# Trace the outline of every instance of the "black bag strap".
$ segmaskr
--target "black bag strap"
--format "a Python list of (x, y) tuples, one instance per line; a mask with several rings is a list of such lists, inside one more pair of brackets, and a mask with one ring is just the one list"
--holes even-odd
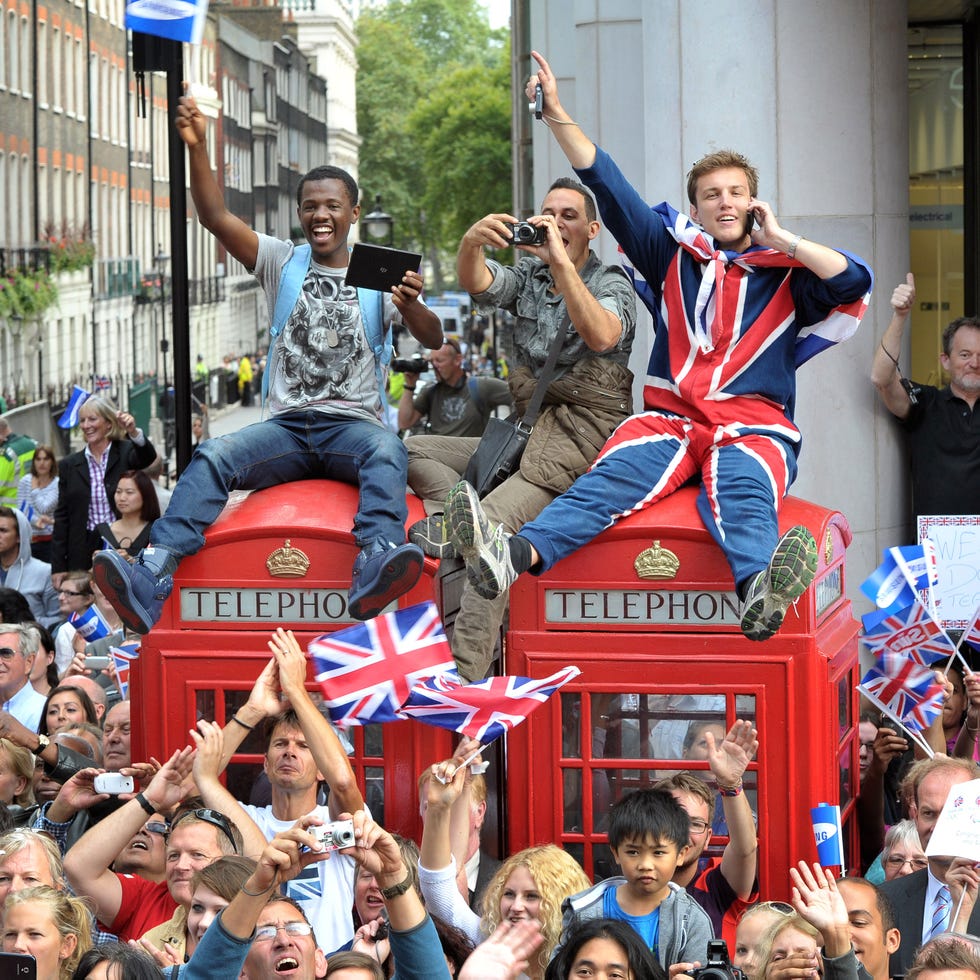
[(567, 328), (570, 322), (570, 317), (566, 310), (561, 324), (549, 348), (548, 356), (541, 374), (538, 379), (527, 409), (519, 424), (529, 430), (533, 427), (539, 414), (547, 388), (555, 376), (555, 369), (559, 353), (563, 345)]

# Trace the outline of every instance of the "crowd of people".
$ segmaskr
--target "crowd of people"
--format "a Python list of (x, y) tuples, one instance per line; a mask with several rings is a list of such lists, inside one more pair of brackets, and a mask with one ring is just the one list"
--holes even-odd
[[(682, 741), (684, 758), (707, 763), (707, 771), (678, 771), (610, 799), (603, 825), (616, 874), (592, 881), (568, 850), (547, 842), (495, 859), (480, 838), (487, 802), (478, 741), (462, 738), (452, 757), (427, 764), (417, 778), (422, 831), (418, 841), (392, 835), (372, 819), (342, 741), (306, 687), (307, 657), (293, 634), (278, 628), (269, 638), (270, 657), (242, 705), (221, 724), (201, 718), (186, 745), (163, 762), (131, 758), (131, 701), (114, 699), (86, 673), (71, 674), (48, 690), (35, 726), (0, 710), (0, 901), (4, 952), (34, 956), (39, 978), (160, 976), (159, 970), (212, 978), (323, 977), (381, 980), (386, 977), (554, 978), (616, 976), (662, 980), (710, 966), (741, 969), (749, 980), (866, 979), (980, 968), (979, 872), (973, 861), (924, 853), (948, 794), (980, 775), (975, 759), (941, 754), (908, 764), (894, 794), (905, 820), (863, 828), (863, 840), (879, 841), (856, 860), (848, 878), (802, 861), (760, 892), (757, 855), (766, 824), (753, 812), (745, 774), (761, 748), (752, 722), (740, 719), (727, 732), (712, 720), (690, 723)], [(39, 626), (9, 621), (7, 605), (0, 631), (0, 673), (31, 677), (39, 643)], [(266, 754), (249, 799), (235, 799), (220, 774), (249, 735), (264, 732)], [(887, 728), (876, 729), (861, 786), (873, 801), (896, 754)], [(948, 702), (968, 730), (980, 719), (980, 698), (974, 690), (966, 708)], [(721, 854), (708, 853), (720, 819), (727, 835)]]

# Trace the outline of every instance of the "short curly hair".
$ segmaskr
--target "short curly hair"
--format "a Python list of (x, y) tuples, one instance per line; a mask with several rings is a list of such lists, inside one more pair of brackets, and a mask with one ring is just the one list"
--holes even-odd
[(543, 972), (561, 935), (562, 918), (561, 905), (565, 898), (591, 887), (592, 883), (581, 867), (570, 854), (551, 843), (528, 848), (508, 857), (492, 878), (483, 897), (481, 927), (486, 936), (492, 934), (501, 921), (500, 909), (501, 899), (508, 881), (516, 869), (523, 868), (530, 874), (540, 895), (540, 907), (539, 920), (544, 941), (537, 954), (537, 966)]

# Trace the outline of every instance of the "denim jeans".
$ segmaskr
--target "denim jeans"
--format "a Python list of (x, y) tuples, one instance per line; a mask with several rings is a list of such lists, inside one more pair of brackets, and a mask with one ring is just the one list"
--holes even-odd
[(188, 466), (179, 479), (165, 514), (153, 524), (151, 542), (181, 558), (196, 553), (204, 544), (204, 533), (223, 510), (231, 490), (259, 490), (293, 481), (314, 478), (334, 479), (359, 486), (359, 503), (352, 533), (360, 548), (376, 542), (401, 544), (405, 542), (407, 457), (403, 442), (392, 432), (368, 421), (336, 418), (310, 409), (280, 414), (223, 437), (207, 440), (198, 447)]

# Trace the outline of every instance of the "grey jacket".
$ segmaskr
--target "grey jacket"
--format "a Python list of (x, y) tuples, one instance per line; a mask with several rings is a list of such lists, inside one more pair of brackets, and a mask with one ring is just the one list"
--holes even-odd
[[(708, 942), (713, 936), (712, 924), (706, 912), (680, 886), (669, 882), (670, 894), (661, 902), (658, 941), (660, 963), (666, 971), (675, 963), (696, 961), (705, 964)], [(562, 905), (562, 935), (552, 954), (552, 959), (567, 941), (569, 929), (578, 922), (603, 917), (603, 896), (606, 891), (626, 883), (626, 878), (618, 876), (601, 881), (589, 889), (567, 898)]]
[(27, 515), (12, 507), (7, 508), (17, 518), (20, 541), (17, 559), (7, 572), (5, 586), (16, 590), (24, 596), (36, 620), (49, 628), (58, 623), (61, 618), (57, 593), (51, 581), (51, 565), (32, 557), (31, 549), (32, 531)]

